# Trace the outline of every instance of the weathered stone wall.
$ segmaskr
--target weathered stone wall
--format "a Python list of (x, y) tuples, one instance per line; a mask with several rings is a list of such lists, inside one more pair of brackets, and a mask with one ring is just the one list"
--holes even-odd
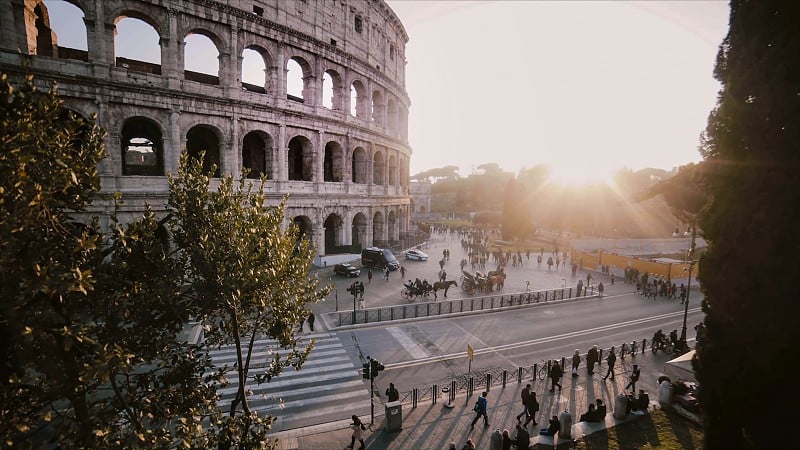
[[(156, 211), (163, 211), (167, 195), (166, 175), (175, 171), (181, 152), (207, 150), (222, 173), (239, 177), (242, 165), (266, 175), (269, 201), (276, 204), (288, 193), (287, 221), (299, 223), (316, 243), (320, 256), (346, 244), (387, 245), (397, 241), (409, 230), (409, 161), (411, 154), (406, 131), (410, 100), (405, 90), (405, 45), (409, 38), (399, 20), (383, 0), (151, 0), (70, 0), (83, 13), (83, 21), (73, 26), (86, 29), (87, 49), (62, 48), (56, 32), (47, 28), (55, 19), (43, 0), (0, 0), (0, 69), (17, 79), (30, 72), (43, 87), (55, 80), (68, 107), (85, 116), (97, 114), (99, 123), (109, 132), (105, 142), (108, 155), (100, 167), (102, 192), (89, 213), (108, 220), (113, 192), (122, 192), (121, 218), (133, 218), (149, 203)], [(118, 21), (127, 17), (143, 20), (159, 35), (160, 65), (115, 56)], [(212, 40), (219, 54), (217, 75), (185, 71), (185, 37), (198, 33)], [(242, 62), (245, 49), (257, 51), (264, 63), (264, 85), (242, 84)], [(302, 67), (302, 99), (287, 94), (287, 63), (292, 59)], [(323, 77), (327, 74), (333, 85), (332, 107), (323, 106)], [(357, 105), (351, 105), (351, 89), (358, 91)]]

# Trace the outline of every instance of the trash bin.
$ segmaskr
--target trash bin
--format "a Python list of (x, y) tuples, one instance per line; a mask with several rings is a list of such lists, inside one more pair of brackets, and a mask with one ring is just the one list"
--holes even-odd
[(619, 394), (615, 400), (615, 407), (613, 413), (613, 417), (618, 420), (622, 420), (626, 417), (627, 413), (628, 398), (624, 394)]
[(402, 430), (402, 405), (400, 401), (393, 402), (389, 402), (385, 404), (385, 429), (389, 432)]
[(560, 428), (559, 435), (559, 439), (572, 439), (571, 430), (572, 432), (573, 419), (570, 413), (566, 410), (559, 415)]
[(672, 388), (669, 379), (661, 381), (659, 388), (659, 392), (658, 399), (659, 397), (659, 402), (662, 408), (665, 408), (669, 406), (671, 402), (672, 392)]

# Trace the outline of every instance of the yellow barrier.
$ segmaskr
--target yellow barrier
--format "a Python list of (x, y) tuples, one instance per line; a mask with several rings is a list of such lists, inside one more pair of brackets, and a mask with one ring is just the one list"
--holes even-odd
[[(602, 251), (590, 252), (572, 249), (571, 251), (572, 261), (581, 267), (591, 270), (600, 270), (601, 266), (606, 265), (620, 269), (631, 268), (637, 269), (641, 273), (648, 273), (671, 279), (688, 278), (689, 263), (669, 263), (656, 261), (629, 256), (603, 252)], [(697, 274), (698, 267), (696, 263), (692, 273)]]

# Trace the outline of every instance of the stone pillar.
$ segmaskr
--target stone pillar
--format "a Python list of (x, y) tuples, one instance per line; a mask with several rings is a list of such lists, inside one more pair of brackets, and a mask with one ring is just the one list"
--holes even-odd
[(322, 130), (318, 130), (318, 147), (316, 152), (314, 152), (314, 181), (317, 183), (324, 183), (324, 169), (325, 147), (325, 132)]
[(342, 245), (353, 245), (352, 234), (353, 227), (352, 226), (353, 214), (348, 206), (345, 210), (343, 218), (343, 224), (342, 228), (343, 234)]
[(285, 58), (285, 49), (283, 45), (278, 45), (276, 59), (276, 68), (275, 73), (277, 77), (276, 84), (274, 90), (274, 95), (276, 107), (285, 107), (287, 99), (287, 86), (286, 82), (287, 76), (287, 70)]
[(24, 18), (25, 17), (24, 2), (20, 0), (0, 0), (0, 10), (5, 11), (0, 16), (0, 48), (14, 51), (18, 49), (24, 54), (28, 54), (28, 45), (26, 40), (27, 34)]
[(325, 228), (322, 222), (319, 221), (319, 210), (316, 215), (318, 225), (314, 226), (313, 237), (314, 243), (316, 246), (318, 255), (325, 255)]
[(241, 178), (241, 155), (239, 139), (239, 128), (238, 123), (239, 115), (234, 112), (231, 118), (230, 123), (229, 144), (225, 152), (221, 157), (224, 171), (219, 172), (231, 175), (236, 179)]
[[(238, 49), (238, 33), (236, 23), (234, 23), (230, 30), (227, 48), (227, 55), (220, 54), (220, 84), (227, 93), (226, 97), (229, 98), (235, 93), (241, 92), (241, 85), (239, 73), (241, 65), (240, 63), (241, 55)], [(225, 68), (224, 72), (222, 68), (223, 61)]]
[(88, 60), (92, 65), (94, 76), (100, 79), (108, 79), (109, 75), (109, 68), (114, 65), (109, 63), (113, 58), (113, 52), (108, 52), (108, 42), (104, 33), (104, 29), (105, 11), (103, 3), (95, 2), (87, 5), (87, 11), (85, 11), (84, 23), (86, 27), (87, 35), (87, 44)]
[(184, 138), (181, 132), (180, 125), (180, 107), (176, 106), (170, 111), (169, 122), (169, 147), (165, 140), (164, 159), (164, 169), (166, 173), (177, 173), (180, 157), (185, 147)]
[[(109, 131), (104, 139), (104, 143), (107, 156), (99, 163), (99, 175), (104, 176), (122, 176), (122, 167), (120, 141), (120, 133), (121, 129), (117, 128)], [(96, 102), (98, 119), (98, 123), (105, 124), (110, 124), (107, 100), (98, 99)]]
[(176, 90), (180, 89), (183, 78), (183, 43), (178, 33), (178, 24), (177, 17), (179, 12), (171, 7), (168, 11), (168, 23), (165, 31), (166, 35), (161, 38), (161, 56), (162, 76), (166, 76), (167, 88)]
[(274, 165), (276, 172), (278, 181), (288, 181), (288, 161), (287, 156), (288, 146), (286, 140), (286, 126), (282, 122), (279, 126), (279, 131), (277, 148), (276, 150), (277, 160)]
[(369, 215), (366, 222), (366, 237), (365, 241), (363, 245), (364, 248), (374, 246), (374, 211), (372, 207), (367, 209)]

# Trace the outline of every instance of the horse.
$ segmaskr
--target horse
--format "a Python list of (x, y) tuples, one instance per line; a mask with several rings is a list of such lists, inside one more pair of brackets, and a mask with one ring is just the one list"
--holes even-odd
[[(497, 273), (499, 274), (492, 275), (488, 277), (491, 286), (497, 285), (497, 290), (499, 290), (503, 289), (506, 276), (504, 273)], [(490, 286), (490, 290), (491, 292), (491, 288)]]
[(437, 297), (437, 291), (444, 288), (444, 297), (447, 298), (447, 292), (450, 286), (459, 286), (455, 280), (450, 280), (446, 281), (438, 281), (433, 284), (433, 292), (436, 301)]

